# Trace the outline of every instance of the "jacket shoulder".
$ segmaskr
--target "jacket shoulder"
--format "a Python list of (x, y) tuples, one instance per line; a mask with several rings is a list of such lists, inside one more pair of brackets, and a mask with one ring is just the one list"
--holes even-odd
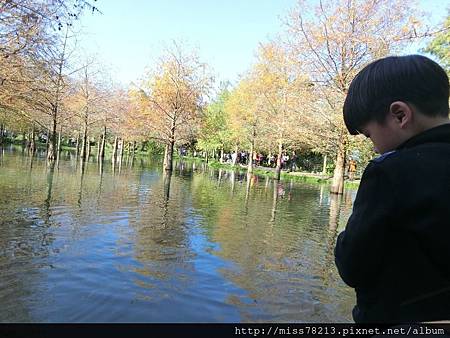
[(394, 156), (397, 152), (398, 151), (394, 150), (385, 153), (371, 160), (371, 162), (376, 163), (381, 163), (386, 160), (386, 159)]

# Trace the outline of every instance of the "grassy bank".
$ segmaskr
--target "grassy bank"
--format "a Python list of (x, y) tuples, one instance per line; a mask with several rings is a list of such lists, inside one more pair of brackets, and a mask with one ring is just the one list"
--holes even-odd
[[(331, 179), (329, 176), (325, 177), (320, 174), (305, 172), (292, 172), (282, 171), (280, 179), (283, 181), (290, 181), (306, 183), (321, 184), (327, 184), (331, 183)], [(213, 168), (229, 170), (245, 173), (247, 172), (247, 166), (241, 165), (236, 165), (234, 166), (228, 163), (221, 163), (215, 160), (210, 160), (207, 165)], [(271, 168), (258, 166), (253, 169), (253, 174), (263, 177), (275, 178), (275, 169)], [(200, 157), (186, 156), (181, 156), (174, 152), (174, 159), (192, 162), (205, 162), (205, 159)], [(146, 151), (136, 150), (135, 155), (136, 157), (143, 156), (147, 157), (150, 156), (162, 156), (162, 154), (152, 154)], [(359, 184), (359, 180), (353, 181), (345, 181), (345, 188), (352, 189), (358, 188)], [(108, 144), (105, 148), (105, 157), (107, 158), (112, 156), (113, 149)], [(66, 145), (61, 145), (61, 149), (65, 151), (75, 151), (75, 147)], [(91, 147), (91, 156), (96, 156), (97, 152), (97, 147)], [(41, 149), (46, 147), (46, 143), (36, 142), (37, 147)], [(13, 144), (18, 145), (22, 145), (22, 141), (14, 140)]]
[[(323, 176), (319, 174), (310, 173), (306, 172), (290, 172), (282, 171), (281, 174), (280, 179), (285, 181), (289, 181), (291, 180), (296, 182), (311, 183), (322, 184), (327, 183), (331, 183), (331, 178)], [(228, 170), (233, 170), (238, 171), (243, 173), (247, 172), (247, 167), (239, 165), (234, 166), (230, 164), (222, 163), (216, 161), (212, 161), (207, 164), (214, 168), (220, 168)], [(275, 172), (274, 168), (258, 167), (253, 168), (253, 174), (260, 176), (274, 178), (275, 176)], [(352, 189), (358, 188), (359, 184), (359, 179), (354, 181), (345, 181), (345, 187)]]

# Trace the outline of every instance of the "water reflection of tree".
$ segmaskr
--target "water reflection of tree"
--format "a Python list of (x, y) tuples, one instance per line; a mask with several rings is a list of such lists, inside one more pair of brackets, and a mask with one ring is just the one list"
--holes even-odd
[(273, 195), (272, 209), (270, 221), (272, 224), (275, 220), (275, 217), (277, 204), (278, 198), (278, 188), (279, 187), (275, 186), (279, 184), (279, 182), (274, 180)]
[[(61, 158), (60, 169), (52, 178), (37, 158), (31, 172), (28, 166), (23, 167), (24, 176), (28, 170), (33, 179), (19, 181), (12, 191), (7, 178), (0, 182), (0, 189), (5, 195), (28, 191), (27, 210), (37, 208), (42, 212), (47, 209), (49, 222), (55, 224), (49, 230), (58, 229), (59, 245), (64, 245), (90, 237), (101, 240), (102, 231), (117, 234), (117, 255), (131, 255), (131, 264), (119, 268), (136, 272), (133, 276), (142, 296), (162, 297), (160, 283), (164, 281), (164, 287), (187, 287), (192, 281), (190, 276), (195, 275), (192, 252), (192, 224), (188, 224), (190, 215), (199, 215), (201, 230), (211, 242), (218, 244), (218, 250), (212, 253), (234, 263), (234, 267), (223, 268), (220, 272), (226, 278), (247, 291), (247, 295), (258, 302), (250, 304), (236, 302), (237, 306), (252, 319), (251, 307), (266, 308), (279, 306), (280, 314), (289, 312), (283, 320), (298, 320), (302, 314), (289, 318), (307, 297), (315, 297), (318, 291), (305, 291), (305, 284), (317, 283), (316, 279), (308, 280), (308, 275), (319, 275), (326, 245), (327, 233), (317, 229), (317, 223), (324, 225), (314, 216), (318, 213), (318, 190), (293, 186), (292, 192), (294, 203), (275, 194), (270, 180), (267, 192), (257, 181), (234, 179), (240, 175), (223, 171), (221, 185), (208, 169), (203, 175), (198, 169), (190, 180), (185, 178), (191, 174), (187, 168), (180, 171), (181, 177), (176, 172), (168, 178), (150, 168), (152, 161), (145, 159), (137, 160), (135, 168), (131, 171), (124, 166), (120, 175), (114, 175), (109, 165), (104, 168), (93, 162), (83, 169), (79, 162), (68, 162)], [(21, 214), (23, 218), (16, 221), (24, 228), (11, 228), (2, 232), (1, 246), (12, 245), (14, 236), (28, 238), (29, 247), (26, 261), (36, 260), (42, 252), (37, 248), (43, 245), (41, 234), (47, 233), (44, 229), (22, 226), (27, 222), (40, 222), (46, 217), (43, 213), (38, 217)], [(24, 206), (24, 197), (5, 201), (9, 206), (5, 210), (17, 210)], [(64, 213), (61, 219), (57, 212), (50, 213), (56, 207), (64, 207)], [(8, 220), (16, 218), (11, 211), (1, 214)], [(10, 256), (4, 266), (10, 266), (12, 261)], [(16, 255), (22, 249), (15, 247)], [(274, 200), (276, 213), (273, 218)]]
[(323, 272), (324, 284), (327, 285), (329, 281), (332, 272), (334, 268), (334, 250), (336, 238), (337, 238), (339, 221), (340, 217), (341, 195), (331, 194), (329, 196), (330, 201), (329, 214), (329, 224), (328, 229), (326, 251), (323, 268)]
[(80, 168), (79, 173), (80, 180), (78, 194), (78, 199), (77, 204), (78, 202), (78, 206), (81, 210), (82, 206), (83, 188), (84, 178), (86, 167), (86, 161), (81, 160), (80, 163)]
[[(134, 255), (136, 260), (141, 263), (142, 267), (133, 269), (141, 276), (134, 282), (141, 288), (147, 288), (152, 297), (163, 297), (161, 290), (155, 287), (165, 280), (172, 279), (177, 280), (172, 286), (181, 287), (189, 282), (189, 276), (182, 272), (192, 270), (191, 263), (192, 255), (189, 249), (187, 230), (185, 223), (186, 216), (184, 211), (188, 208), (189, 194), (183, 187), (185, 181), (179, 177), (175, 177), (169, 172), (164, 172), (160, 177), (160, 181), (153, 185), (147, 200), (141, 202), (139, 214), (139, 221), (130, 223), (135, 232), (135, 240)], [(139, 297), (145, 297), (142, 293)]]
[(55, 224), (52, 218), (52, 199), (54, 187), (55, 163), (47, 167), (42, 163), (38, 163), (42, 170), (33, 170), (34, 158), (24, 156), (25, 161), (20, 165), (16, 162), (9, 164), (9, 169), (14, 168), (14, 172), (10, 170), (3, 172), (0, 176), (0, 225), (2, 232), (0, 239), (0, 282), (2, 286), (0, 293), (0, 298), (2, 305), (0, 316), (3, 321), (31, 321), (36, 320), (31, 314), (28, 300), (34, 295), (35, 287), (38, 283), (41, 267), (49, 264), (48, 259), (53, 251), (52, 247), (55, 240), (53, 229)]
[(221, 269), (222, 275), (247, 291), (250, 298), (255, 300), (251, 303), (232, 296), (228, 301), (241, 309), (244, 320), (256, 320), (251, 314), (266, 309), (276, 318), (276, 312), (284, 320), (305, 320), (301, 313), (301, 308), (317, 320), (330, 320), (324, 309), (321, 314), (312, 309), (320, 297), (325, 303), (332, 304), (336, 301), (328, 296), (323, 284), (323, 275), (322, 268), (327, 247), (327, 239), (328, 217), (322, 212), (323, 208), (318, 203), (319, 191), (316, 187), (286, 185), (284, 182), (271, 184), (270, 194), (265, 193), (269, 189), (264, 182), (251, 184), (251, 178), (243, 182), (232, 196), (226, 191), (232, 189), (232, 185), (219, 187), (206, 176), (196, 175), (193, 179), (192, 186), (193, 206), (202, 214), (203, 224), (211, 241), (219, 244), (219, 250), (213, 253), (228, 261), (232, 261), (237, 268)]
[(163, 207), (162, 225), (165, 227), (167, 224), (169, 208), (170, 190), (172, 175), (172, 171), (168, 171), (164, 170), (163, 173), (163, 196), (162, 209)]
[(51, 216), (51, 211), (50, 211), (52, 195), (53, 183), (55, 169), (55, 165), (54, 161), (53, 161), (48, 164), (47, 173), (47, 195), (43, 205), (43, 217), (45, 224), (49, 225), (49, 221)]

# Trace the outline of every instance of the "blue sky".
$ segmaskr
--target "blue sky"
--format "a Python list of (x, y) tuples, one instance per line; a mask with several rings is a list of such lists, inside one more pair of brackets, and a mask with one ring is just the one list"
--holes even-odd
[[(211, 65), (217, 75), (218, 80), (236, 81), (239, 74), (243, 73), (252, 64), (258, 44), (276, 36), (282, 29), (281, 20), (291, 8), (295, 6), (297, 0), (127, 0), (97, 0), (96, 4), (104, 14), (87, 14), (82, 18), (83, 33), (81, 37), (81, 45), (87, 54), (97, 56), (99, 62), (106, 64), (111, 70), (114, 79), (125, 85), (143, 76), (145, 68), (151, 65), (160, 54), (162, 45), (172, 40), (185, 40), (191, 47), (198, 48), (201, 59)], [(419, 4), (424, 10), (429, 11), (434, 22), (441, 22), (449, 5), (448, 0), (420, 0)]]

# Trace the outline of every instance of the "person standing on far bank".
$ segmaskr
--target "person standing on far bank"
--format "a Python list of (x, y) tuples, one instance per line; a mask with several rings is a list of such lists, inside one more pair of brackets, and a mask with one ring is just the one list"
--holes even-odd
[(449, 80), (447, 74), (437, 63), (426, 57), (417, 55), (387, 57), (369, 64), (352, 81), (344, 104), (343, 113), (346, 126), (351, 135), (363, 134), (371, 140), (380, 156), (370, 161), (363, 174), (350, 217), (344, 231), (338, 236), (335, 251), (335, 261), (340, 275), (346, 284), (355, 289), (357, 301), (352, 313), (355, 322), (395, 322), (399, 323), (450, 320), (450, 132), (449, 109)]

